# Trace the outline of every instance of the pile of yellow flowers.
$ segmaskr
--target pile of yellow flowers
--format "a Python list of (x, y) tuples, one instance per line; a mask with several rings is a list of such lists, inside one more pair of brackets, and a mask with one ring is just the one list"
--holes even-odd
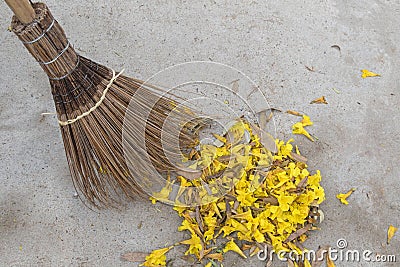
[[(308, 230), (313, 230), (319, 215), (318, 206), (325, 198), (324, 190), (320, 184), (321, 178), (320, 171), (310, 175), (305, 162), (306, 158), (300, 155), (298, 148), (292, 145), (293, 139), (286, 142), (279, 140), (275, 141), (275, 149), (267, 148), (263, 144), (260, 129), (243, 119), (239, 119), (224, 135), (214, 135), (218, 142), (213, 144), (203, 144), (186, 155), (182, 161), (199, 176), (189, 178), (182, 174), (173, 179), (168, 177), (167, 184), (161, 191), (153, 194), (152, 201), (174, 202), (174, 209), (182, 219), (182, 223), (178, 230), (190, 233), (190, 238), (175, 245), (187, 245), (186, 255), (191, 255), (206, 266), (221, 266), (226, 252), (234, 251), (244, 258), (255, 255), (266, 246), (273, 248), (276, 252), (281, 251), (302, 253), (303, 249), (301, 243), (305, 241)], [(166, 266), (166, 254), (173, 246), (153, 251), (141, 266)], [(179, 190), (173, 190), (173, 185), (179, 185)]]

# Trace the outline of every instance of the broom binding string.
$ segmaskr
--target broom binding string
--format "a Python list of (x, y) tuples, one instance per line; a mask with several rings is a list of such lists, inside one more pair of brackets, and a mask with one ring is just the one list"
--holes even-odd
[[(78, 54), (77, 62), (75, 66), (76, 67), (74, 67), (68, 72), (64, 75), (60, 77), (48, 77), (50, 81), (51, 80), (58, 81), (66, 78), (74, 72), (78, 67), (80, 63), (80, 58)], [(42, 63), (45, 65), (48, 65), (44, 63)], [(53, 63), (52, 61), (51, 63)], [(40, 62), (39, 63), (40, 65)]]
[(73, 119), (71, 119), (67, 121), (58, 121), (61, 127), (62, 126), (66, 126), (75, 122), (87, 116), (100, 106), (104, 100), (108, 91), (113, 84), (116, 79), (124, 72), (124, 70), (120, 71), (117, 75), (114, 70), (112, 70), (113, 74), (113, 76), (110, 81), (109, 83), (103, 92), (103, 93), (99, 101), (91, 108), (86, 112), (80, 115)]
[(12, 29), (30, 53), (40, 65), (50, 79), (56, 80), (64, 78), (76, 68), (79, 58), (79, 56), (74, 49), (67, 38), (64, 31), (55, 18), (54, 18), (46, 5), (42, 3), (33, 3), (32, 6), (34, 8), (36, 15), (35, 19), (29, 24), (24, 24), (20, 22), (17, 16), (14, 16), (12, 22)]
[(33, 40), (29, 41), (22, 41), (23, 44), (32, 44), (38, 41), (45, 36), (47, 32), (51, 30), (51, 29), (54, 25), (55, 23), (55, 19), (53, 19), (50, 25), (43, 33)]

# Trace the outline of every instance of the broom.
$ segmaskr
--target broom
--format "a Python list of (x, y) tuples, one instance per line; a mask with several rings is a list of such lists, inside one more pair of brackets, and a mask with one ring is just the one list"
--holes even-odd
[(176, 162), (171, 162), (171, 157), (179, 156), (183, 149), (196, 145), (197, 135), (195, 129), (198, 124), (194, 114), (187, 108), (177, 102), (173, 96), (163, 94), (160, 90), (139, 80), (127, 77), (77, 54), (67, 38), (63, 30), (54, 18), (46, 5), (42, 3), (32, 3), (27, 0), (4, 0), (14, 13), (11, 26), (12, 30), (40, 65), (48, 76), (58, 118), (67, 159), (74, 186), (92, 204), (98, 207), (113, 205), (120, 202), (120, 196), (134, 197), (151, 188), (153, 176), (165, 173), (175, 169)]

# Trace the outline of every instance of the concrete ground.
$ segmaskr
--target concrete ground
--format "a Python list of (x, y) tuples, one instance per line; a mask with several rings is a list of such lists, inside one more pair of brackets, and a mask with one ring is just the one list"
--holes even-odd
[[(400, 132), (399, 52), (400, 48), (400, 3), (396, 1), (373, 0), (347, 1), (342, 0), (306, 1), (162, 1), (158, 0), (112, 1), (62, 1), (48, 0), (47, 3), (64, 28), (79, 53), (116, 69), (126, 68), (127, 75), (145, 79), (166, 68), (181, 63), (197, 60), (219, 62), (240, 70), (256, 82), (267, 96), (270, 105), (283, 110), (292, 109), (308, 114), (316, 124), (309, 131), (319, 139), (314, 144), (299, 136), (294, 136), (302, 152), (308, 157), (310, 170), (320, 169), (323, 176), (322, 183), (326, 191), (326, 200), (322, 205), (326, 219), (321, 225), (321, 230), (311, 234), (307, 247), (313, 249), (326, 244), (337, 248), (337, 239), (347, 239), (348, 249), (363, 251), (368, 250), (381, 255), (396, 254), (397, 263), (381, 263), (336, 261), (336, 266), (398, 266), (400, 261), (400, 233), (396, 234), (390, 245), (386, 244), (386, 232), (389, 225), (400, 226), (400, 188), (399, 184)], [(91, 211), (76, 198), (67, 165), (57, 123), (54, 116), (41, 117), (41, 113), (55, 111), (45, 74), (13, 34), (8, 32), (11, 13), (4, 2), (0, 3), (0, 96), (0, 266), (138, 266), (132, 263), (121, 261), (120, 254), (131, 251), (149, 251), (184, 239), (187, 234), (176, 232), (180, 221), (177, 215), (171, 214), (171, 207), (160, 204), (154, 206), (148, 201), (139, 201), (129, 204), (120, 211), (113, 210)], [(291, 125), (299, 119), (294, 116), (277, 113), (275, 117), (277, 138), (291, 138)], [(224, 266), (265, 266), (259, 259), (242, 260), (232, 254), (227, 257)], [(348, 207), (341, 204), (334, 196), (353, 187), (358, 189), (350, 198)], [(175, 249), (168, 256), (176, 260), (173, 266), (188, 266), (179, 259), (183, 250)], [(361, 68), (380, 73), (381, 77), (364, 79), (360, 78)], [(327, 97), (328, 105), (309, 105), (310, 101), (323, 95)], [(275, 266), (287, 266), (276, 262)]]

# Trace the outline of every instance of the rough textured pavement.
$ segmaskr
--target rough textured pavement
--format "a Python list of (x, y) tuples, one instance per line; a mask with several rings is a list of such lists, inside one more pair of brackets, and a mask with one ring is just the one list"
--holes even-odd
[[(335, 0), (313, 1), (162, 1), (158, 0), (112, 1), (61, 1), (47, 0), (48, 5), (67, 33), (78, 52), (115, 69), (125, 68), (128, 75), (146, 79), (159, 71), (176, 64), (197, 60), (220, 62), (241, 70), (259, 85), (268, 98), (270, 105), (283, 110), (292, 109), (308, 114), (316, 124), (309, 129), (319, 139), (314, 144), (299, 136), (294, 136), (301, 150), (310, 160), (309, 165), (312, 170), (321, 169), (327, 198), (322, 207), (326, 218), (319, 231), (312, 233), (306, 247), (312, 249), (325, 244), (335, 247), (339, 238), (347, 239), (348, 249), (367, 250), (383, 255), (396, 254), (397, 263), (381, 263), (336, 261), (336, 266), (397, 266), (400, 261), (400, 232), (395, 236), (390, 245), (386, 245), (386, 232), (389, 225), (400, 226), (400, 188), (399, 184), (400, 132), (399, 52), (400, 48), (400, 5), (398, 1), (371, 0), (353, 1)], [(160, 204), (153, 206), (149, 201), (136, 201), (119, 210), (92, 211), (77, 200), (70, 177), (55, 116), (42, 117), (41, 112), (54, 112), (53, 103), (45, 74), (13, 34), (8, 32), (11, 13), (4, 2), (0, 3), (0, 133), (0, 266), (137, 266), (120, 260), (120, 254), (129, 251), (147, 251), (180, 241), (186, 237), (185, 233), (178, 233), (179, 217), (171, 212), (171, 207)], [(299, 118), (285, 114), (276, 114), (277, 138), (291, 138), (291, 126)], [(243, 260), (230, 253), (223, 266), (265, 266), (258, 259)], [(358, 189), (349, 199), (350, 205), (344, 206), (335, 198), (336, 194), (344, 192), (353, 187)], [(368, 69), (383, 75), (378, 78), (360, 79), (360, 69)], [(309, 105), (310, 100), (325, 95), (330, 105)], [(183, 250), (175, 249), (169, 256), (177, 259)], [(174, 266), (186, 266), (185, 262), (176, 259)]]

